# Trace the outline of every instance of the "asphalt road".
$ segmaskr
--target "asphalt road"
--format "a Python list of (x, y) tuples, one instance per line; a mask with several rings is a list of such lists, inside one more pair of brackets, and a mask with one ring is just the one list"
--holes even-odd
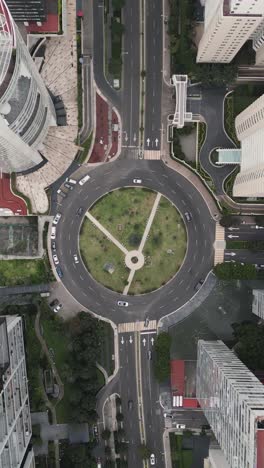
[(231, 261), (231, 260), (242, 263), (259, 264), (264, 265), (264, 251), (252, 251), (244, 249), (234, 249), (230, 250), (226, 249), (224, 255), (224, 260), (227, 261)]
[[(122, 412), (124, 416), (124, 428), (126, 435), (125, 439), (128, 443), (128, 467), (142, 467), (142, 461), (137, 448), (140, 446), (140, 434), (139, 429), (138, 406), (136, 372), (135, 355), (135, 338), (134, 333), (125, 333), (119, 336), (119, 354), (120, 362), (119, 385), (119, 390), (122, 400)], [(133, 408), (129, 409), (128, 401), (132, 401)]]
[(239, 227), (235, 228), (233, 226), (230, 230), (228, 227), (225, 231), (225, 239), (227, 240), (242, 241), (246, 240), (249, 241), (260, 240), (264, 240), (264, 227), (259, 229), (256, 229), (256, 224), (244, 224)]
[[(168, 167), (161, 161), (148, 161), (119, 160), (93, 169), (90, 173), (91, 177), (84, 186), (76, 185), (59, 207), (62, 216), (57, 227), (56, 240), (57, 252), (63, 274), (62, 282), (75, 299), (82, 305), (98, 315), (107, 317), (116, 323), (135, 321), (139, 319), (143, 320), (147, 316), (151, 319), (158, 319), (177, 309), (188, 301), (195, 293), (195, 287), (199, 281), (205, 277), (213, 265), (213, 248), (215, 224), (201, 195), (189, 181)], [(133, 179), (139, 177), (143, 180), (143, 186), (157, 190), (171, 200), (177, 207), (185, 220), (184, 214), (187, 210), (192, 216), (191, 222), (186, 223), (188, 238), (188, 244), (185, 259), (181, 268), (173, 279), (160, 289), (151, 293), (139, 296), (124, 296), (108, 289), (96, 282), (87, 271), (81, 259), (78, 265), (74, 263), (73, 256), (76, 252), (80, 258), (78, 237), (83, 218), (76, 216), (78, 208), (82, 207), (87, 210), (103, 195), (116, 188), (133, 185)], [(128, 300), (129, 306), (125, 309), (117, 306), (117, 301), (121, 299)]]
[[(160, 388), (154, 376), (153, 365), (153, 349), (156, 336), (156, 331), (152, 330), (140, 333), (141, 349), (141, 364), (144, 414), (146, 437), (146, 444), (147, 446), (155, 456), (157, 467), (162, 468), (165, 466), (163, 448), (163, 441), (162, 437), (164, 429), (164, 421), (163, 412), (159, 403)], [(150, 357), (150, 352), (151, 354), (151, 360)]]
[(146, 74), (145, 83), (146, 87), (145, 102), (145, 134), (144, 149), (160, 150), (161, 126), (161, 104), (162, 82), (162, 49), (163, 45), (162, 12), (162, 0), (146, 0), (145, 33), (145, 52)]
[[(127, 148), (134, 148), (139, 146), (139, 116), (140, 112), (139, 108), (140, 104), (140, 0), (126, 0), (123, 10), (123, 21), (125, 29), (123, 40), (123, 50), (122, 54), (123, 68), (123, 74), (121, 95), (122, 107), (122, 128), (123, 132), (122, 139), (123, 146)], [(123, 150), (123, 157), (130, 151)]]

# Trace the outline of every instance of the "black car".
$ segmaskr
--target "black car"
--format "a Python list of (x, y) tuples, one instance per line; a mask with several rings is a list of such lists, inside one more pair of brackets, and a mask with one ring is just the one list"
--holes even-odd
[(58, 299), (54, 299), (50, 304), (50, 307), (54, 307), (58, 305), (59, 303)]
[(56, 250), (56, 244), (54, 240), (52, 243), (51, 241), (51, 246), (52, 250)]
[(63, 277), (63, 273), (59, 265), (58, 267), (57, 265), (56, 270), (58, 275), (61, 279)]
[(76, 213), (77, 216), (81, 216), (83, 214), (84, 210), (84, 209), (85, 208), (82, 207), (78, 208), (78, 209)]

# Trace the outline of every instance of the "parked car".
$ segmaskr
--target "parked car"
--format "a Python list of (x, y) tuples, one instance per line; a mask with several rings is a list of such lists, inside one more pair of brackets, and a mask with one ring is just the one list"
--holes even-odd
[(88, 175), (84, 176), (81, 180), (80, 178), (79, 183), (81, 186), (85, 184), (85, 182), (89, 180), (91, 178), (89, 177), (91, 176)]
[(178, 423), (177, 425), (176, 423), (176, 428), (179, 429), (185, 429), (186, 427), (186, 425), (184, 424)]
[(78, 208), (78, 209), (76, 213), (77, 216), (81, 216), (83, 214), (84, 210), (84, 209), (85, 208), (82, 207)]
[(142, 184), (142, 180), (140, 179), (133, 179), (133, 183), (136, 184)]
[(52, 258), (53, 257), (54, 264), (57, 265), (59, 264), (59, 260), (57, 254), (53, 254)]
[(58, 299), (54, 299), (50, 304), (50, 307), (54, 307), (59, 304), (59, 303)]
[(57, 265), (56, 270), (58, 275), (61, 279), (63, 277), (63, 273), (59, 265), (58, 267)]
[(56, 237), (56, 228), (57, 227), (53, 226), (51, 228), (51, 239), (55, 239)]
[(78, 264), (79, 262), (79, 260), (77, 254), (74, 254), (73, 256), (75, 264)]
[(63, 189), (59, 189), (58, 188), (57, 193), (64, 198), (68, 197), (67, 196), (67, 194), (66, 193), (61, 190)]
[(56, 250), (56, 243), (57, 242), (53, 241), (52, 240), (51, 245), (52, 250)]
[(64, 185), (67, 189), (72, 190), (73, 190), (73, 186), (67, 182), (65, 182)]
[(66, 182), (67, 182), (72, 185), (76, 185), (77, 183), (78, 182), (74, 179), (70, 178), (67, 177), (65, 181)]
[(128, 302), (124, 301), (118, 301), (117, 304), (118, 306), (123, 307), (127, 307), (128, 306)]
[(192, 216), (190, 212), (185, 212), (184, 214), (187, 221), (188, 222), (190, 222), (192, 220)]
[(155, 456), (156, 455), (152, 454), (150, 456), (150, 465), (153, 465), (151, 466), (155, 465), (156, 459), (155, 461)]
[(59, 221), (60, 220), (62, 215), (59, 213), (57, 213), (54, 218), (53, 223), (55, 225), (57, 225)]
[(53, 309), (54, 313), (58, 313), (61, 308), (62, 308), (62, 304), (59, 304)]

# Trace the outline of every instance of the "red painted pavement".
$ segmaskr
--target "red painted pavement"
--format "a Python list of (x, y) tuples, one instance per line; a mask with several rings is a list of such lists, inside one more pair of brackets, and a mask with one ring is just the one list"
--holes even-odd
[(10, 187), (11, 182), (10, 180), (10, 176), (7, 174), (2, 174), (2, 179), (0, 176), (0, 208), (10, 209), (14, 214), (21, 215), (27, 215), (27, 207), (25, 201), (19, 197), (13, 194)]
[(31, 32), (40, 33), (57, 33), (59, 30), (59, 22), (58, 15), (56, 14), (47, 14), (47, 21), (44, 21), (41, 26), (38, 26), (36, 22), (29, 22), (29, 25), (26, 27), (27, 33), (33, 33)]
[(112, 110), (111, 122), (108, 121), (108, 103), (98, 94), (96, 94), (96, 132), (94, 144), (89, 163), (95, 163), (102, 162), (106, 161), (108, 155), (107, 153), (109, 142), (109, 132), (111, 132), (112, 144), (109, 153), (110, 159), (115, 156), (118, 150), (118, 139), (119, 131), (113, 131), (113, 125), (118, 124), (118, 117), (116, 113)]

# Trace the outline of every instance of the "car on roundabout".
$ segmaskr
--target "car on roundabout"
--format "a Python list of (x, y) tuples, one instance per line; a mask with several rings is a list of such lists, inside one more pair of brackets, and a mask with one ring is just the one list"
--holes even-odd
[(79, 263), (79, 260), (77, 254), (75, 254), (73, 255), (74, 261), (74, 263), (77, 264)]
[(119, 307), (128, 307), (128, 302), (124, 301), (118, 301), (117, 304)]

